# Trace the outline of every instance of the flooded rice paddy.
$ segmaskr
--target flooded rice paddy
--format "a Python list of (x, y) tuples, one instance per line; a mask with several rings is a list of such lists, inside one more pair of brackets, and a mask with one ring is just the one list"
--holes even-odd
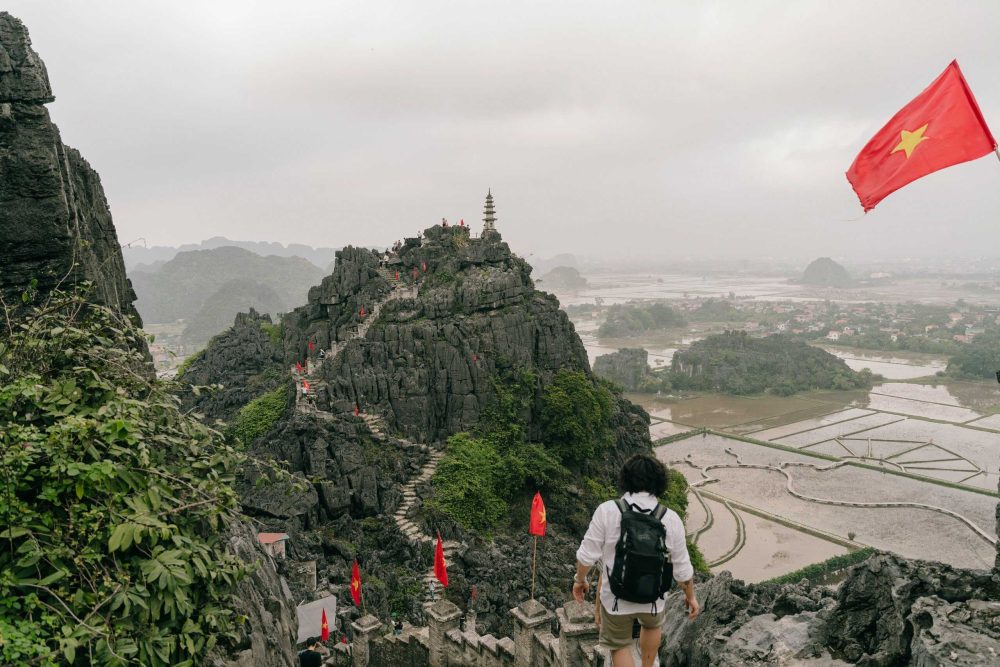
[[(766, 516), (760, 524), (754, 515), (736, 510), (745, 525), (746, 542), (738, 555), (717, 567), (753, 581), (773, 577), (846, 550), (842, 542), (850, 540), (910, 557), (944, 561), (959, 567), (989, 567), (993, 558), (995, 495), (946, 486), (920, 478), (848, 463), (842, 464), (801, 454), (712, 434), (693, 436), (656, 447), (657, 455), (684, 474), (692, 485), (707, 476), (713, 480), (699, 487), (707, 493), (755, 508)], [(736, 541), (736, 520), (722, 503), (705, 500), (715, 519), (712, 527), (698, 538), (709, 562), (730, 550)], [(704, 512), (693, 496), (689, 502), (688, 531), (694, 531), (704, 523)], [(775, 469), (745, 468), (738, 464), (784, 466), (785, 473)], [(816, 535), (793, 529), (797, 523), (815, 530)], [(855, 503), (905, 506), (850, 506)], [(799, 497), (789, 493), (787, 475), (791, 477), (791, 486)]]

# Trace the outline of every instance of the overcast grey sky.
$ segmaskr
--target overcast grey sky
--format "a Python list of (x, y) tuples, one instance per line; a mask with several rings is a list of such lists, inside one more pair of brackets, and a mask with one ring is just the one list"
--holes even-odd
[(843, 174), (867, 139), (957, 57), (995, 135), (1000, 135), (1000, 1), (986, 0), (775, 2), (442, 1), (380, 2), (207, 0), (170, 2), (6, 0), (3, 7), (24, 21), (48, 69), (57, 101), (49, 107), (66, 143), (79, 148), (101, 175), (123, 243), (142, 236), (152, 244), (178, 244), (214, 236), (323, 245), (386, 244), (446, 217), (478, 222), (487, 187), (496, 195), (500, 231), (519, 253), (573, 252), (595, 256), (815, 256), (1000, 255), (1000, 163), (991, 156), (938, 173), (899, 190), (865, 218)]

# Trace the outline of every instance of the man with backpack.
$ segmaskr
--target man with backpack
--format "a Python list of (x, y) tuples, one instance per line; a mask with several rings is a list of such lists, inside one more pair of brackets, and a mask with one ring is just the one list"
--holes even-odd
[(613, 667), (634, 667), (631, 654), (633, 620), (641, 624), (640, 641), (643, 667), (652, 667), (658, 651), (665, 612), (665, 597), (675, 579), (684, 592), (688, 618), (693, 620), (701, 611), (694, 592), (693, 569), (686, 546), (684, 526), (678, 515), (660, 504), (657, 499), (667, 490), (667, 471), (663, 463), (650, 455), (638, 454), (626, 461), (620, 473), (619, 484), (624, 494), (620, 499), (604, 502), (597, 508), (577, 553), (577, 570), (573, 587), (574, 598), (581, 602), (589, 590), (588, 573), (597, 561), (603, 562), (599, 598), (600, 644), (612, 650)]

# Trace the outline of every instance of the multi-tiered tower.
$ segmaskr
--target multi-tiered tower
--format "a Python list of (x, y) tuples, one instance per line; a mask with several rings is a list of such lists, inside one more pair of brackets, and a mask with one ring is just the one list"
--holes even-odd
[(496, 234), (497, 232), (495, 226), (496, 218), (493, 198), (490, 189), (488, 192), (485, 202), (483, 223), (484, 221), (483, 234), (484, 237), (490, 234)]

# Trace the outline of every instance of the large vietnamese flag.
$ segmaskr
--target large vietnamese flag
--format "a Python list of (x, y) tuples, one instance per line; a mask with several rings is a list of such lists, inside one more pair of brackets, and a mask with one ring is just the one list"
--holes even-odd
[(997, 143), (986, 124), (978, 105), (959, 68), (957, 61), (953, 61), (931, 85), (905, 106), (865, 145), (846, 174), (866, 213), (888, 195), (916, 179), (950, 166), (982, 157), (996, 149)]
[(325, 606), (322, 610), (321, 623), (321, 641), (326, 642), (329, 638), (329, 626), (326, 613)]

